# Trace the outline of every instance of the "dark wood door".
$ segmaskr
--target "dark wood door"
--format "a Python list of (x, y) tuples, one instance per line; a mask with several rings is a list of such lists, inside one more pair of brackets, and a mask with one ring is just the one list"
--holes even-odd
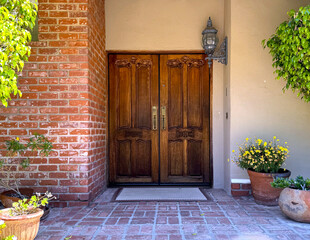
[(210, 181), (209, 152), (210, 107), (209, 70), (203, 55), (162, 55), (160, 58), (160, 97), (160, 108), (161, 112), (160, 121), (161, 125), (160, 140), (160, 167), (161, 177), (160, 182), (165, 183), (192, 182), (201, 183)]
[(158, 177), (159, 160), (158, 139), (159, 135), (157, 118), (158, 98), (158, 56), (154, 55), (109, 55), (109, 72), (110, 80), (109, 84), (110, 94), (110, 174), (110, 182), (115, 183), (128, 183), (132, 182), (147, 183), (158, 183)]
[(175, 55), (109, 55), (110, 126), (110, 183), (210, 183), (209, 139), (210, 125), (210, 90), (208, 66), (205, 62), (203, 54), (194, 54), (184, 55), (179, 54)]

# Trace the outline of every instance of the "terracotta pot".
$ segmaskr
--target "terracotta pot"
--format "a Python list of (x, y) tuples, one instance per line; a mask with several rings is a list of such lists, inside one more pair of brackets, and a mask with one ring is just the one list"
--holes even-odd
[(254, 199), (257, 204), (261, 204), (265, 205), (274, 206), (278, 205), (278, 199), (282, 190), (283, 189), (273, 188), (270, 183), (273, 182), (273, 179), (278, 177), (287, 178), (292, 174), (289, 170), (283, 171), (283, 173), (261, 173), (249, 170), (247, 170), (251, 182), (252, 192)]
[[(12, 207), (12, 203), (16, 202), (21, 199), (17, 197), (15, 197), (7, 196), (15, 192), (11, 190), (3, 192), (0, 195), (0, 199), (5, 208), (8, 208)], [(22, 188), (20, 189), (19, 189), (21, 194), (29, 198), (33, 195), (33, 189), (29, 188)]]
[(0, 235), (0, 239), (2, 239), (8, 236), (13, 235), (17, 237), (17, 239), (26, 240), (33, 240), (36, 236), (38, 232), (40, 221), (40, 219), (43, 214), (43, 210), (37, 208), (37, 212), (32, 214), (19, 216), (9, 216), (9, 212), (10, 210), (11, 209), (7, 208), (6, 209), (0, 210), (0, 219), (5, 221), (6, 226), (3, 230), (2, 228)]
[(288, 217), (296, 221), (310, 223), (310, 191), (306, 191), (288, 188), (285, 188), (281, 193), (279, 199), (279, 205), (281, 209), (282, 212)]

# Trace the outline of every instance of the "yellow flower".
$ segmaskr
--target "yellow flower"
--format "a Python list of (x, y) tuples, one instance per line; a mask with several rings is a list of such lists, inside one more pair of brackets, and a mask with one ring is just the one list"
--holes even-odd
[(284, 143), (287, 144), (287, 142)]
[(236, 150), (232, 150), (232, 153), (236, 152), (234, 151)]
[(20, 140), (18, 136), (16, 139), (18, 142)]
[(267, 145), (267, 142), (264, 142), (264, 147), (268, 146)]
[(228, 162), (231, 160), (227, 159)]
[(276, 136), (272, 137), (275, 139), (276, 139)]
[(246, 138), (246, 141), (250, 140), (248, 139), (250, 138)]

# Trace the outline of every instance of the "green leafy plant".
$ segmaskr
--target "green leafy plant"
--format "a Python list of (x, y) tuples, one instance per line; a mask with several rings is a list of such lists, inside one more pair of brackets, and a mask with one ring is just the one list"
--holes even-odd
[(310, 179), (305, 179), (301, 176), (297, 176), (295, 179), (279, 178), (274, 179), (274, 180), (271, 184), (272, 187), (277, 188), (289, 188), (303, 190), (310, 191)]
[[(261, 139), (256, 139), (254, 143), (248, 137), (246, 140), (239, 148), (239, 154), (234, 156), (232, 162), (235, 162), (240, 168), (244, 169), (248, 169), (256, 172), (271, 173), (278, 173), (281, 167), (284, 163), (288, 155), (288, 147), (286, 141), (284, 146), (279, 145), (280, 140), (274, 136), (273, 140), (268, 142)], [(231, 152), (235, 153), (235, 149)]]
[(37, 14), (37, 5), (29, 0), (0, 0), (0, 77), (0, 100), (4, 106), (9, 105), (7, 101), (11, 99), (11, 93), (21, 95), (21, 91), (17, 88), (17, 74), (22, 71), (25, 63), (30, 55), (31, 49), (28, 45), (31, 40), (31, 35), (30, 30), (34, 27)]
[(10, 215), (13, 216), (18, 216), (31, 214), (36, 212), (38, 208), (42, 206), (46, 206), (50, 200), (55, 199), (57, 199), (49, 192), (47, 192), (43, 195), (39, 194), (41, 193), (37, 193), (37, 194), (32, 196), (28, 201), (28, 199), (24, 199), (17, 201), (19, 202), (14, 202), (12, 206), (13, 206), (10, 210)]
[(310, 102), (310, 23), (310, 5), (308, 6), (302, 7), (297, 11), (292, 10), (288, 12), (289, 20), (280, 24), (275, 33), (267, 40), (262, 40), (263, 47), (269, 47), (269, 52), (273, 58), (273, 66), (277, 75), (277, 79), (283, 78), (286, 82), (286, 85), (283, 90), (291, 88), (293, 91), (297, 90), (299, 96), (307, 102)]
[(29, 167), (31, 158), (34, 159), (39, 155), (41, 157), (47, 157), (52, 150), (53, 146), (51, 142), (43, 135), (38, 134), (34, 134), (34, 136), (30, 138), (26, 144), (20, 142), (19, 138), (14, 139), (6, 141), (6, 145), (8, 154), (8, 158), (2, 159), (0, 161), (0, 171), (4, 177), (0, 178), (0, 186), (13, 191), (21, 198), (25, 197), (20, 193), (17, 178), (19, 170), (19, 165), (23, 170)]

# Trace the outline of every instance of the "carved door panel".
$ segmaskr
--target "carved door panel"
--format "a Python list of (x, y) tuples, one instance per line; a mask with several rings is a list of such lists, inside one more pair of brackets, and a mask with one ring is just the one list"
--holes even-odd
[(158, 98), (158, 55), (109, 55), (109, 73), (110, 79), (109, 83), (110, 103), (110, 124), (109, 128), (110, 138), (110, 182), (117, 183), (128, 183), (132, 182), (147, 183), (158, 183), (159, 160), (158, 139), (159, 135), (157, 118)]
[(209, 153), (210, 115), (210, 97), (209, 70), (203, 55), (196, 55), (161, 55), (160, 58), (160, 147), (160, 179), (161, 183), (169, 183), (188, 182), (197, 183), (201, 182), (210, 183)]

